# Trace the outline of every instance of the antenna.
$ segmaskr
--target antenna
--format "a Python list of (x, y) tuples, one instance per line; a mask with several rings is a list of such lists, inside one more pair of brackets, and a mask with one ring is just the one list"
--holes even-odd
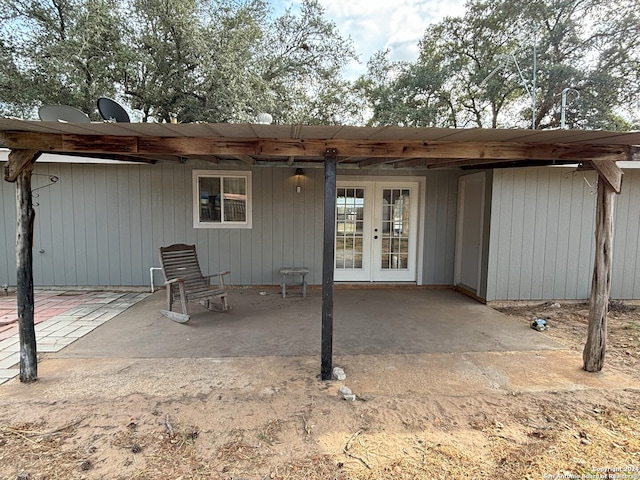
[(533, 62), (531, 88), (529, 88), (528, 82), (524, 77), (514, 53), (499, 55), (496, 58), (500, 60), (500, 64), (486, 76), (480, 84), (481, 87), (486, 84), (499, 70), (505, 68), (508, 61), (513, 60), (518, 74), (519, 75), (523, 86), (527, 94), (531, 98), (532, 120), (532, 129), (536, 129), (536, 109), (537, 67), (537, 35), (538, 31), (537, 28), (534, 32), (533, 43)]
[(568, 87), (563, 89), (561, 93), (561, 128), (565, 130), (566, 122), (566, 117), (565, 113), (567, 104), (566, 101), (567, 93), (572, 92), (576, 94), (574, 101), (578, 99), (580, 95), (579, 91), (574, 88)]

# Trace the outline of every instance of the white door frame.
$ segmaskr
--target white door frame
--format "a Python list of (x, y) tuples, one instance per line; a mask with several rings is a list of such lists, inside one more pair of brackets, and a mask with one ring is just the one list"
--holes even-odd
[[(424, 211), (426, 178), (418, 176), (362, 176), (340, 175), (337, 179), (337, 187), (362, 187), (366, 188), (365, 195), (370, 196), (365, 201), (365, 209), (364, 216), (368, 215), (369, 231), (364, 231), (363, 242), (369, 242), (369, 246), (364, 247), (368, 265), (359, 272), (352, 270), (342, 270), (334, 269), (334, 281), (355, 282), (406, 282), (422, 285), (424, 250)], [(417, 188), (417, 195), (412, 195), (412, 204), (414, 227), (412, 242), (415, 243), (414, 253), (415, 260), (412, 280), (395, 280), (391, 277), (384, 280), (379, 280), (377, 275), (371, 270), (373, 268), (371, 259), (376, 255), (372, 239), (373, 233), (374, 216), (379, 214), (375, 211), (375, 198), (383, 188), (397, 188), (408, 183), (414, 183)]]

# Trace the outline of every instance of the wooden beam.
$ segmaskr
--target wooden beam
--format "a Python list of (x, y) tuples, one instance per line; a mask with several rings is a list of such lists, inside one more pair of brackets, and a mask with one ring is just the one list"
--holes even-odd
[(437, 168), (456, 167), (475, 166), (479, 166), (485, 164), (491, 164), (497, 161), (494, 159), (486, 159), (453, 159), (431, 160), (426, 160), (422, 163), (429, 169)]
[(34, 320), (33, 252), (33, 237), (35, 213), (32, 202), (31, 178), (33, 166), (33, 162), (29, 162), (21, 169), (16, 179), (16, 200), (17, 216), (16, 239), (17, 289), (16, 297), (17, 301), (18, 324), (20, 353), (20, 372), (19, 377), (21, 382), (32, 382), (37, 380), (37, 353)]
[(597, 192), (596, 221), (596, 228), (595, 232), (596, 242), (595, 259), (589, 303), (589, 319), (587, 340), (583, 352), (583, 369), (589, 372), (599, 372), (603, 368), (607, 336), (607, 316), (611, 284), (613, 235), (614, 205), (615, 190), (603, 176), (599, 174)]
[(234, 155), (324, 158), (325, 151), (330, 147), (339, 151), (341, 157), (387, 158), (463, 159), (476, 160), (488, 159), (513, 161), (526, 160), (570, 160), (578, 162), (586, 159), (614, 161), (630, 160), (633, 147), (613, 145), (553, 144), (534, 144), (511, 142), (470, 142), (378, 141), (331, 139), (266, 139), (244, 138), (178, 137), (74, 135), (68, 134), (48, 134), (25, 132), (5, 132), (5, 139), (9, 148), (26, 149), (63, 153), (72, 152), (117, 153), (148, 155), (162, 153), (182, 156), (199, 155)]
[(380, 158), (369, 158), (361, 160), (357, 162), (359, 168), (365, 168), (382, 164), (401, 161), (402, 159), (382, 157)]
[(623, 170), (614, 162), (603, 160), (591, 160), (591, 164), (598, 173), (601, 180), (607, 182), (615, 192), (619, 194), (621, 189)]
[(248, 155), (234, 155), (233, 157), (237, 159), (242, 161), (248, 165), (255, 165), (256, 162), (254, 158)]
[(15, 182), (22, 171), (27, 169), (31, 170), (35, 161), (40, 156), (41, 152), (29, 149), (27, 150), (11, 150), (8, 156), (8, 160), (4, 168), (4, 180), (10, 182)]
[[(152, 157), (148, 156), (115, 155), (116, 154), (109, 155), (109, 159), (126, 162), (130, 162), (148, 164), (155, 164), (158, 160), (177, 161), (179, 160), (176, 157), (164, 156), (157, 154)], [(91, 158), (104, 159), (104, 154), (84, 153), (70, 153), (65, 155), (74, 156), (82, 156)]]
[(195, 160), (199, 160), (214, 164), (219, 164), (221, 160), (221, 158), (215, 155), (191, 155), (187, 158)]
[(415, 159), (402, 160), (394, 163), (394, 168), (404, 168), (419, 167), (423, 167), (427, 165), (427, 160), (423, 158), (413, 158)]
[(324, 196), (323, 261), (322, 282), (322, 317), (321, 340), (321, 380), (332, 380), (332, 352), (333, 330), (334, 284), (335, 230), (336, 188), (337, 152), (332, 149), (327, 149), (324, 166), (325, 173)]
[(394, 168), (421, 167), (431, 168), (462, 167), (472, 165), (478, 165), (495, 163), (496, 159), (491, 158), (483, 159), (468, 159), (440, 158), (436, 159), (420, 158), (418, 159), (414, 159), (404, 160), (394, 163)]
[(350, 156), (346, 157), (342, 157), (337, 159), (337, 164), (349, 162), (352, 163), (358, 163), (363, 160), (361, 157), (355, 157)]

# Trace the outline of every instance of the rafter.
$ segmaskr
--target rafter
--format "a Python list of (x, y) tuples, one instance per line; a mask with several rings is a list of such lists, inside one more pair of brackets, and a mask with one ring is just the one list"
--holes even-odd
[[(453, 167), (457, 167), (478, 166), (494, 164), (496, 163), (496, 159), (488, 158), (482, 159), (453, 159), (431, 160), (424, 160), (423, 165), (430, 169), (436, 168)], [(520, 159), (519, 162), (526, 162), (531, 161), (528, 159)]]
[(364, 168), (381, 164), (389, 163), (393, 161), (397, 161), (399, 159), (392, 159), (394, 160), (384, 157), (380, 158), (369, 158), (361, 160), (357, 162), (359, 168)]
[(248, 165), (255, 165), (256, 162), (254, 158), (248, 155), (234, 155), (231, 157), (239, 160), (247, 164)]

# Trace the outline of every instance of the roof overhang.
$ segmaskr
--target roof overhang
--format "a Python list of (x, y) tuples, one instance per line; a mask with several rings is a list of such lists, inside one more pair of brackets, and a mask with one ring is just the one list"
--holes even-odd
[(634, 161), (640, 142), (640, 132), (623, 132), (578, 130), (476, 129), (385, 127), (237, 124), (110, 123), (106, 122), (76, 123), (30, 121), (0, 117), (0, 146), (15, 150), (34, 150), (40, 152), (107, 158), (118, 160), (153, 163), (157, 161), (184, 162), (191, 158), (213, 163), (230, 161), (253, 165), (266, 165), (322, 162), (329, 152), (335, 155), (341, 166), (366, 167), (383, 166), (397, 168), (477, 168), (580, 163), (594, 161)]

